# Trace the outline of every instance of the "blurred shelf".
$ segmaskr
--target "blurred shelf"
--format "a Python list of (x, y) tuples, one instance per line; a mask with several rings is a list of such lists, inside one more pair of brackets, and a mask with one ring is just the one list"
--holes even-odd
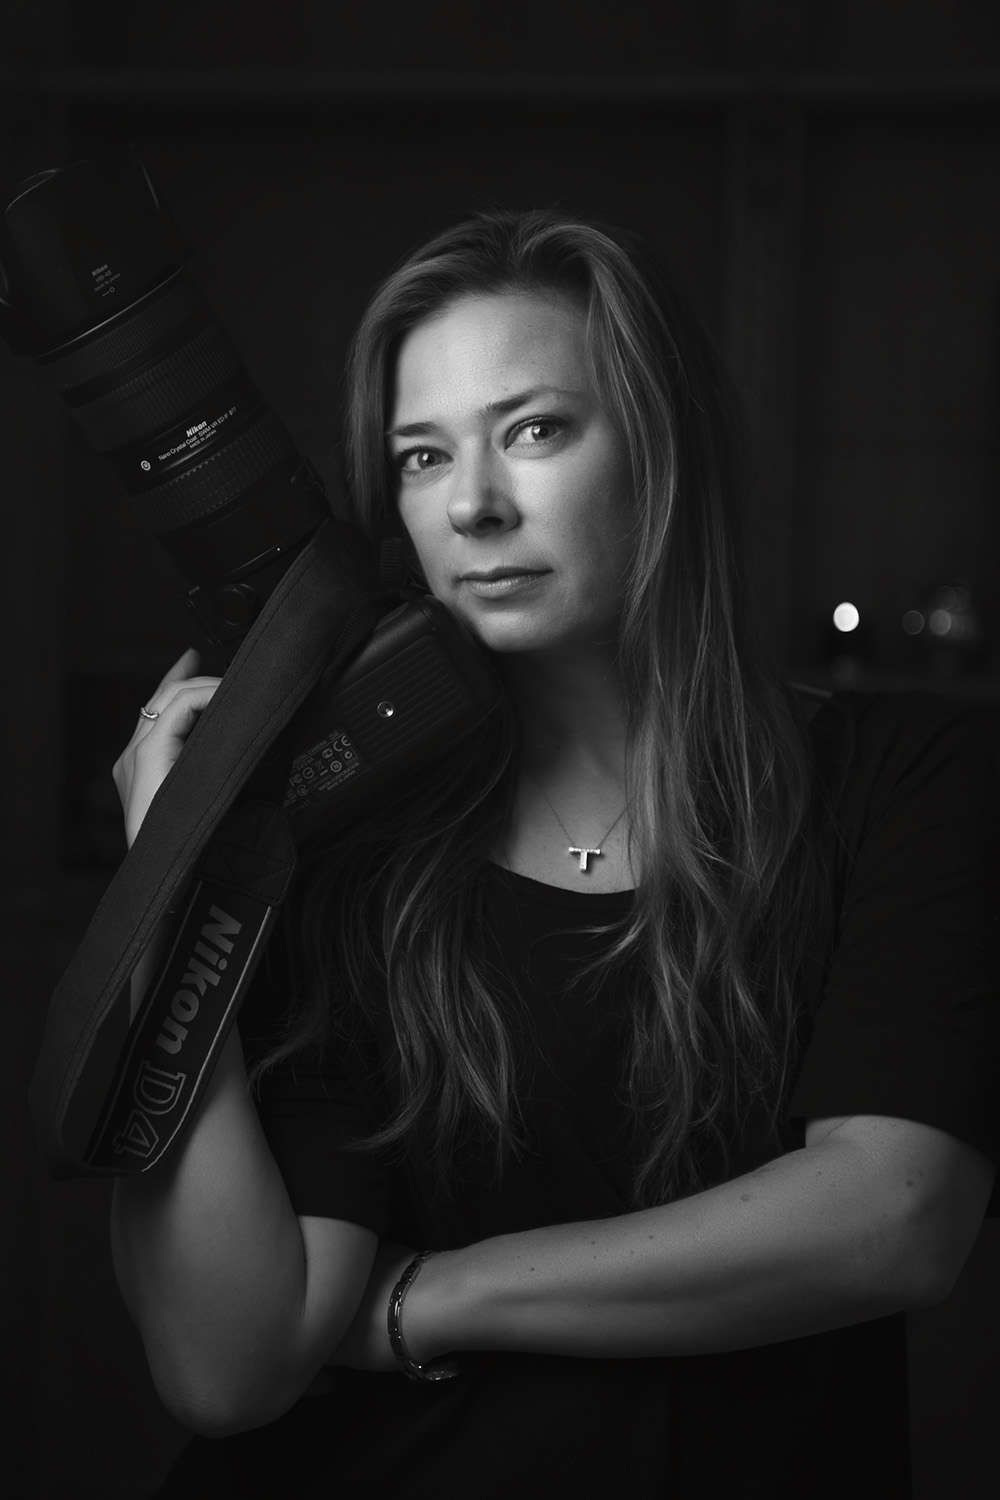
[(785, 673), (787, 681), (831, 691), (894, 692), (927, 691), (969, 703), (986, 705), (1000, 704), (1000, 677), (978, 675), (941, 677), (925, 674), (872, 670), (860, 671), (850, 676), (821, 669), (796, 668)]

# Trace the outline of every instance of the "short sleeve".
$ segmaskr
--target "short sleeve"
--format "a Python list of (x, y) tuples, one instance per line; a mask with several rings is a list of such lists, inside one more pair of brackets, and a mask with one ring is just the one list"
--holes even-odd
[[(323, 1046), (306, 1046), (259, 1074), (254, 1089), (254, 1100), (264, 1133), (283, 1178), (296, 1215), (341, 1219), (360, 1224), (383, 1236), (389, 1225), (388, 1171), (378, 1157), (357, 1145), (372, 1131), (374, 1119), (366, 1098), (364, 1078), (339, 1060), (335, 1041)], [(273, 957), (256, 976), (239, 1022), (249, 1063), (261, 1061), (273, 1046), (282, 1002), (280, 960)]]
[(281, 1172), (296, 1214), (344, 1219), (368, 1227), (383, 1237), (389, 1225), (388, 1192), (385, 1170), (370, 1151), (358, 1149), (357, 1143), (371, 1130), (371, 1121), (354, 1084), (311, 1049), (294, 1055), (263, 1076), (256, 1103), (265, 1136)]
[(947, 1131), (1000, 1163), (1000, 884), (997, 772), (993, 755), (975, 721), (933, 694), (850, 695), (842, 709), (853, 721), (853, 747), (836, 810), (835, 941), (821, 998), (788, 1107), (795, 1119), (874, 1113), (913, 1120)]

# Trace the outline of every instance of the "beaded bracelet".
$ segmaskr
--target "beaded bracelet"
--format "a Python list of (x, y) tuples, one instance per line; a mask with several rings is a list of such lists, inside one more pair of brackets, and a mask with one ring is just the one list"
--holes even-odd
[(400, 1319), (401, 1310), (405, 1294), (424, 1263), (435, 1251), (423, 1251), (414, 1257), (404, 1270), (391, 1295), (389, 1302), (387, 1320), (389, 1341), (402, 1373), (410, 1381), (421, 1383), (435, 1382), (457, 1376), (460, 1372), (460, 1367), (455, 1361), (445, 1361), (432, 1365), (422, 1366), (413, 1360), (406, 1349), (403, 1338)]

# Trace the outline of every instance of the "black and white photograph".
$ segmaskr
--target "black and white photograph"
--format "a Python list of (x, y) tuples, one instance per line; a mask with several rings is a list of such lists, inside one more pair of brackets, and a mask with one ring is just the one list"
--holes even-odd
[(542, 3), (118, 0), (7, 0), (0, 8), (0, 633), (4, 718), (0, 810), (3, 1053), (2, 1485), (15, 1500), (991, 1500), (1000, 1382), (1000, 14), (981, 0), (737, 0)]

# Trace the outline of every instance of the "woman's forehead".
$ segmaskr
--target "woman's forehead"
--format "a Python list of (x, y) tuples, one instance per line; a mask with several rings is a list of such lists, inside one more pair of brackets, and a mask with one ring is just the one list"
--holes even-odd
[(395, 366), (390, 420), (393, 426), (429, 421), (504, 400), (520, 390), (541, 387), (578, 391), (590, 390), (584, 314), (572, 299), (555, 291), (512, 292), (462, 297), (411, 329), (400, 343)]

